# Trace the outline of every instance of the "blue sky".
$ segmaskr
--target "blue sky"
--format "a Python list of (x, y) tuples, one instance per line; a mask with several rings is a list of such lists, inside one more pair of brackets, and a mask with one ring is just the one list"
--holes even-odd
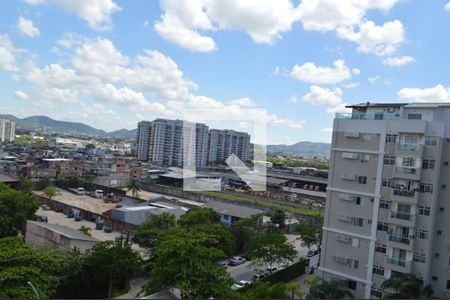
[(368, 101), (377, 102), (450, 102), (450, 61), (448, 57), (450, 50), (450, 5), (449, 1), (389, 0), (246, 0), (163, 0), (159, 1), (83, 0), (4, 0), (0, 5), (0, 111), (18, 116), (45, 115), (61, 120), (78, 121), (106, 130), (135, 127), (138, 121), (160, 117), (171, 118), (182, 117), (183, 109), (212, 107), (210, 120), (218, 113), (221, 118), (243, 119), (232, 126), (239, 130), (250, 130), (246, 118), (263, 120), (268, 124), (268, 143), (292, 143), (305, 140), (329, 142), (334, 112), (345, 111), (345, 105)]

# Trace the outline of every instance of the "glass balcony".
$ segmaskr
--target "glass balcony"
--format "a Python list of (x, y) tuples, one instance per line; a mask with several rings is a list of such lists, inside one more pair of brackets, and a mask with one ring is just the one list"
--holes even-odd
[(397, 196), (408, 197), (414, 197), (415, 195), (415, 191), (407, 190), (395, 189), (394, 187), (393, 191), (393, 195)]
[(418, 151), (421, 145), (419, 144), (397, 144), (397, 148), (398, 150), (413, 151)]
[(336, 113), (335, 118), (338, 119), (343, 119), (362, 120), (397, 120), (401, 119), (400, 114), (396, 113)]
[(389, 237), (389, 241), (391, 241), (401, 243), (408, 245), (410, 244), (410, 239), (406, 237), (399, 235), (390, 234)]
[(391, 217), (394, 218), (403, 220), (407, 220), (408, 221), (412, 219), (412, 215), (410, 213), (402, 212), (397, 212), (391, 211)]
[(387, 263), (393, 265), (404, 267), (406, 267), (406, 260), (404, 259), (397, 258), (391, 257), (387, 257)]

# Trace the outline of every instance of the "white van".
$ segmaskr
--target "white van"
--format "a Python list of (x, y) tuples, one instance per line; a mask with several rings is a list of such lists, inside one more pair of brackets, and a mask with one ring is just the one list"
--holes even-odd
[(77, 194), (80, 195), (84, 195), (85, 193), (85, 189), (83, 187), (79, 187), (77, 190)]
[(95, 197), (98, 198), (102, 198), (103, 196), (103, 190), (95, 190)]

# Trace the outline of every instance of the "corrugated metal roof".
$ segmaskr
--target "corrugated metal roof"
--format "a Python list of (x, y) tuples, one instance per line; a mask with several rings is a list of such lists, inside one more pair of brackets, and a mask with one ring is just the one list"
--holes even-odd
[(234, 204), (216, 201), (210, 201), (206, 203), (205, 207), (210, 208), (217, 212), (218, 213), (236, 217), (241, 218), (247, 218), (257, 214), (262, 214), (265, 212), (264, 211), (243, 206)]
[(84, 234), (78, 230), (62, 225), (56, 224), (51, 224), (43, 222), (32, 221), (28, 221), (28, 222), (36, 224), (41, 227), (51, 230), (71, 239), (90, 241), (97, 242), (100, 241)]

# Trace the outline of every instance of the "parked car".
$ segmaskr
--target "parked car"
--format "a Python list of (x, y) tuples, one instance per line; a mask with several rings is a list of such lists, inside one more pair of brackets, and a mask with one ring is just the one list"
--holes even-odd
[(273, 267), (268, 266), (265, 271), (269, 274), (277, 271), (278, 270), (277, 267), (271, 266)]
[(251, 279), (252, 282), (254, 282), (263, 278), (267, 276), (263, 273), (254, 273)]
[(240, 256), (235, 256), (231, 258), (229, 262), (229, 265), (234, 266), (236, 266), (242, 264), (246, 261), (246, 259)]
[(249, 281), (243, 280), (239, 280), (241, 281), (237, 282), (233, 285), (233, 289), (239, 289), (251, 284), (251, 282)]
[(67, 215), (68, 218), (73, 218), (74, 216), (74, 214), (72, 210), (70, 211), (69, 212)]
[(112, 227), (107, 225), (106, 224), (103, 228), (104, 232), (109, 233), (113, 232), (112, 231)]
[(318, 250), (308, 250), (306, 257), (307, 255), (307, 257), (311, 257), (316, 255), (320, 253), (321, 252), (317, 249)]
[(42, 204), (41, 206), (43, 210), (51, 210), (50, 206), (46, 204)]
[(81, 222), (82, 218), (81, 214), (75, 214), (74, 217), (75, 221), (79, 222), (80, 220)]

